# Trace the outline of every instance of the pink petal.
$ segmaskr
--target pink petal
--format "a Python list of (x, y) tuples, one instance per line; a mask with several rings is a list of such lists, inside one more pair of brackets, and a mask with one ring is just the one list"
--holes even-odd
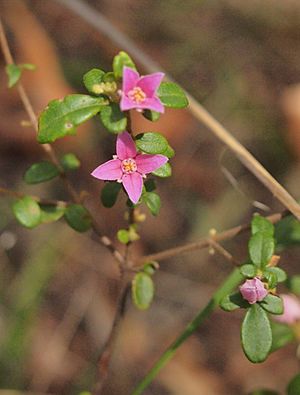
[(130, 158), (135, 158), (135, 157), (137, 153), (134, 141), (133, 140), (129, 133), (125, 131), (121, 134), (118, 135), (117, 139), (116, 148), (116, 152), (119, 159), (122, 160)]
[(122, 91), (126, 94), (135, 87), (140, 77), (138, 72), (126, 66), (124, 66), (123, 71), (123, 78)]
[(164, 73), (158, 72), (159, 73), (155, 73), (141, 77), (137, 83), (137, 86), (141, 88), (146, 94), (149, 98), (153, 97), (161, 82), (165, 75)]
[(135, 108), (147, 109), (155, 111), (160, 113), (164, 113), (164, 107), (159, 98), (155, 96), (154, 97), (145, 99), (146, 100), (139, 105)]
[(168, 161), (168, 159), (166, 156), (158, 154), (156, 155), (140, 154), (138, 155), (137, 155), (135, 160), (137, 165), (137, 171), (142, 174), (147, 174), (158, 169)]
[(135, 204), (137, 203), (140, 198), (142, 193), (143, 181), (142, 177), (139, 173), (135, 172), (136, 173), (128, 174), (124, 174), (122, 180), (123, 185), (128, 195), (130, 200)]
[(101, 180), (114, 180), (121, 179), (123, 173), (121, 167), (121, 161), (118, 159), (114, 159), (106, 162), (96, 168), (91, 174), (94, 177)]
[(135, 102), (124, 94), (123, 92), (122, 95), (120, 103), (120, 107), (121, 111), (127, 111), (131, 109), (137, 108), (137, 103)]

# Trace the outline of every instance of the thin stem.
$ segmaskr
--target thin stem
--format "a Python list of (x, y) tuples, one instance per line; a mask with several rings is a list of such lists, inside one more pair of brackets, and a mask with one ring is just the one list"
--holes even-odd
[[(211, 115), (194, 97), (186, 92), (189, 100), (189, 105), (188, 110), (234, 153), (244, 166), (257, 177), (266, 188), (292, 213), (300, 220), (300, 207), (295, 200), (254, 157), (243, 145), (238, 142), (236, 138)], [(61, 4), (70, 9), (107, 37), (121, 48), (131, 54), (144, 68), (147, 72), (163, 71), (163, 69), (146, 54), (131, 40), (107, 19), (104, 15), (81, 0), (56, 0)], [(165, 73), (167, 78), (172, 82), (172, 78)]]
[(134, 390), (131, 395), (140, 395), (150, 384), (161, 370), (173, 356), (177, 350), (197, 329), (210, 314), (215, 310), (222, 298), (236, 288), (243, 278), (238, 269), (234, 269), (231, 273), (213, 295), (207, 304), (195, 317), (187, 326), (185, 329), (177, 338), (166, 350), (161, 356), (145, 377)]
[(48, 205), (55, 206), (66, 207), (69, 203), (65, 201), (49, 199), (43, 199), (39, 197), (22, 193), (12, 190), (6, 188), (0, 187), (0, 195), (3, 194), (8, 195), (14, 197), (18, 199), (22, 198), (25, 196), (29, 196), (35, 200), (39, 203), (43, 205)]
[(221, 255), (229, 262), (235, 266), (239, 266), (239, 262), (222, 246), (217, 242), (215, 240), (211, 239), (210, 242), (210, 246), (211, 246), (213, 251), (215, 250)]
[[(145, 256), (139, 259), (140, 266), (146, 262), (151, 261), (160, 261), (174, 257), (189, 252), (209, 247), (211, 244), (212, 237), (207, 237), (200, 240), (196, 242), (188, 243), (184, 245), (168, 249), (160, 252)], [(246, 224), (240, 225), (216, 234), (213, 238), (215, 242), (218, 242), (231, 239), (243, 232), (250, 229), (251, 226), (250, 222)], [(274, 224), (281, 220), (284, 217), (290, 213), (286, 209), (286, 211), (265, 217)]]

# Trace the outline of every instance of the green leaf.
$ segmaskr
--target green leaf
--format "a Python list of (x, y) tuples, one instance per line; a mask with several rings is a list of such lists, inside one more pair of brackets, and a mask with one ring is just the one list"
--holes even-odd
[(153, 299), (154, 295), (154, 285), (151, 277), (145, 273), (141, 272), (136, 274), (132, 282), (132, 294), (133, 300), (136, 306), (137, 307), (142, 310), (148, 309)]
[(275, 235), (274, 234), (274, 225), (267, 219), (259, 215), (255, 215), (252, 220), (251, 225), (251, 229), (252, 235), (253, 235), (258, 232), (262, 232), (271, 236)]
[(259, 304), (255, 303), (248, 310), (242, 324), (241, 333), (242, 344), (244, 352), (247, 357), (250, 361), (254, 363), (263, 362), (267, 357), (270, 351), (272, 343), (272, 334), (269, 319), (266, 312)]
[(263, 307), (267, 312), (278, 315), (283, 313), (283, 303), (282, 299), (278, 296), (272, 295), (273, 294), (268, 294), (260, 303), (261, 307)]
[(156, 261), (152, 261), (145, 264), (144, 264), (143, 268), (143, 272), (151, 276), (159, 269), (159, 265)]
[(264, 277), (265, 275), (267, 279), (266, 273), (271, 273), (275, 274), (277, 278), (277, 282), (282, 282), (286, 281), (287, 277), (287, 276), (286, 272), (282, 269), (278, 267), (267, 267), (264, 271)]
[(269, 233), (258, 232), (251, 236), (248, 246), (250, 258), (255, 265), (261, 268), (265, 267), (273, 255), (275, 246), (273, 237)]
[(189, 103), (184, 91), (176, 84), (171, 82), (162, 82), (159, 87), (157, 93), (159, 98), (164, 106), (174, 108), (182, 108), (187, 107)]
[(256, 276), (257, 271), (257, 267), (252, 264), (245, 264), (241, 266), (240, 269), (241, 274), (247, 278), (252, 278)]
[(83, 77), (83, 82), (86, 88), (90, 93), (95, 94), (101, 94), (103, 93), (103, 89), (101, 85), (102, 81), (103, 81), (103, 77), (105, 74), (105, 72), (99, 69), (95, 68), (94, 68), (85, 73)]
[(133, 225), (130, 225), (128, 232), (129, 241), (132, 242), (133, 242), (140, 239), (140, 237), (138, 233), (137, 232), (137, 228), (136, 224), (131, 224)]
[(230, 295), (228, 295), (223, 298), (220, 303), (220, 307), (224, 310), (230, 312), (240, 308), (248, 308), (250, 307), (249, 303), (245, 300), (243, 298), (239, 291)]
[(155, 190), (156, 189), (155, 180), (151, 178), (147, 179), (144, 183), (144, 186), (147, 192), (151, 192)]
[(275, 238), (279, 246), (283, 247), (291, 245), (299, 245), (300, 243), (300, 223), (297, 219), (292, 216), (288, 216), (279, 221), (275, 226)]
[(300, 393), (300, 374), (295, 375), (288, 385), (287, 390), (287, 395), (299, 395)]
[(161, 154), (166, 151), (168, 147), (168, 143), (165, 137), (160, 134), (161, 133), (153, 132), (148, 132), (146, 133), (138, 134), (135, 139), (136, 139), (135, 142), (138, 149), (139, 150), (146, 153), (151, 154)]
[(65, 207), (61, 206), (44, 205), (40, 205), (41, 215), (40, 222), (43, 223), (49, 223), (54, 222), (58, 220), (63, 216), (66, 209)]
[(153, 215), (155, 216), (159, 213), (161, 205), (161, 201), (159, 195), (154, 192), (144, 192), (142, 196), (144, 202), (147, 206), (152, 214)]
[(49, 143), (53, 142), (57, 139), (69, 135), (74, 135), (76, 132), (76, 127), (97, 114), (104, 106), (108, 104), (108, 101), (100, 97), (98, 98), (80, 94), (67, 95), (63, 100), (54, 100), (50, 102), (44, 111), (40, 115), (39, 119), (38, 142), (41, 143)]
[(71, 153), (68, 153), (63, 156), (60, 161), (65, 171), (70, 171), (78, 169), (80, 166), (80, 161), (75, 154)]
[(170, 177), (172, 174), (172, 169), (170, 164), (169, 163), (165, 163), (165, 164), (156, 170), (152, 172), (152, 174), (159, 177), (164, 178)]
[(128, 244), (130, 241), (129, 233), (128, 231), (124, 229), (120, 229), (117, 233), (117, 237), (119, 241), (123, 244)]
[(290, 291), (296, 295), (300, 295), (300, 275), (295, 275), (293, 276), (288, 278), (286, 284)]
[(277, 392), (272, 390), (263, 389), (259, 389), (261, 390), (256, 390), (248, 394), (249, 395), (281, 395)]
[(66, 220), (70, 227), (79, 232), (84, 232), (91, 228), (92, 223), (91, 218), (86, 208), (79, 204), (71, 204), (73, 205), (69, 205), (65, 211), (64, 216)]
[(277, 322), (271, 321), (272, 337), (272, 343), (271, 352), (273, 352), (282, 347), (295, 340), (295, 334), (291, 327), (285, 324)]
[(19, 64), (19, 67), (26, 70), (31, 71), (35, 71), (37, 67), (35, 64), (29, 63), (22, 63), (24, 64)]
[(120, 191), (122, 187), (121, 183), (113, 182), (109, 182), (104, 185), (104, 186), (101, 192), (101, 201), (104, 207), (109, 208), (113, 207), (116, 202), (119, 192)]
[(169, 159), (175, 156), (175, 152), (173, 148), (169, 145), (168, 145), (167, 149), (163, 152), (162, 153), (163, 155), (168, 157)]
[(275, 288), (277, 285), (278, 281), (276, 273), (272, 272), (264, 271), (264, 277), (267, 279), (268, 283), (268, 287), (271, 289)]
[(44, 182), (52, 179), (56, 177), (60, 174), (58, 168), (52, 163), (47, 161), (43, 161), (43, 162), (36, 163), (34, 164), (25, 172), (24, 179), (27, 184), (35, 184)]
[(41, 218), (41, 211), (39, 206), (37, 202), (31, 196), (26, 196), (21, 199), (17, 201), (13, 204), (13, 212), (17, 220), (24, 226), (28, 228), (33, 228), (37, 226), (40, 222)]
[(144, 110), (143, 113), (142, 113), (145, 118), (153, 122), (157, 121), (160, 117), (161, 114), (158, 112), (150, 110)]
[(108, 106), (104, 107), (100, 113), (100, 117), (103, 124), (108, 131), (116, 134), (122, 132), (126, 129), (127, 121), (127, 119), (125, 115), (120, 109), (118, 104), (114, 103), (110, 103)]
[(18, 66), (14, 64), (10, 64), (5, 67), (6, 72), (8, 76), (8, 87), (10, 88), (14, 86), (19, 80), (21, 76), (21, 68)]
[(123, 72), (123, 67), (126, 66), (135, 70), (136, 70), (136, 67), (133, 61), (127, 53), (123, 51), (120, 51), (119, 54), (114, 57), (113, 62), (113, 71), (116, 79), (118, 79), (122, 78)]

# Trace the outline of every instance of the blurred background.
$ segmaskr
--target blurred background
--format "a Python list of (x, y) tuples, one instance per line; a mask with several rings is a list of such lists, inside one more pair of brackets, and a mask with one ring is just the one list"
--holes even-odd
[[(191, 93), (249, 149), (261, 162), (295, 197), (299, 199), (300, 119), (300, 3), (296, 0), (251, 0), (184, 0), (161, 1), (155, 0), (85, 0), (93, 15), (101, 13)], [(17, 224), (11, 213), (11, 199), (0, 196), (0, 395), (20, 394), (3, 389), (71, 395), (90, 388), (94, 379), (96, 358), (109, 333), (114, 315), (118, 290), (118, 271), (111, 255), (88, 234), (78, 234), (61, 221), (27, 230)], [(151, 217), (147, 212), (147, 221), (141, 225), (141, 239), (133, 248), (133, 255), (149, 254), (206, 236), (211, 228), (221, 231), (249, 220), (255, 211), (265, 215), (283, 209), (270, 194), (210, 132), (193, 118), (187, 110), (168, 110), (158, 123), (152, 124), (137, 113), (133, 114), (133, 128), (135, 132), (156, 130), (165, 134), (176, 151), (172, 178), (156, 182), (163, 204), (159, 218)], [(22, 79), (37, 114), (52, 100), (74, 92), (85, 93), (81, 76), (94, 66), (110, 71), (113, 56), (121, 49), (80, 16), (58, 1), (34, 0), (0, 0), (0, 11), (16, 63), (36, 63), (36, 72), (24, 72)], [(206, 302), (232, 267), (224, 259), (205, 250), (163, 261), (155, 277), (156, 294), (151, 309), (140, 313), (129, 301), (103, 394), (128, 395), (162, 352)], [(283, 392), (288, 380), (298, 371), (295, 344), (277, 351), (262, 365), (252, 365), (244, 356), (239, 345), (239, 329), (242, 313), (225, 313), (218, 310), (178, 352), (145, 394), (166, 395), (240, 395), (262, 386)], [(59, 180), (35, 186), (27, 186), (22, 178), (25, 170), (33, 163), (45, 158), (31, 127), (23, 127), (26, 116), (16, 90), (8, 90), (4, 59), (0, 55), (0, 186), (47, 198), (68, 199)], [(102, 208), (99, 196), (103, 185), (90, 177), (90, 172), (114, 153), (114, 137), (103, 130), (99, 121), (94, 119), (78, 130), (77, 137), (68, 137), (54, 144), (58, 153), (75, 152), (83, 164), (73, 177), (76, 188), (89, 191), (88, 205), (96, 216), (104, 232), (116, 242), (116, 230), (125, 226), (124, 211), (125, 196), (120, 197), (114, 209)], [(223, 245), (241, 262), (246, 258), (247, 233), (245, 234)], [(292, 274), (297, 272), (300, 249), (295, 246), (282, 254), (282, 267)]]

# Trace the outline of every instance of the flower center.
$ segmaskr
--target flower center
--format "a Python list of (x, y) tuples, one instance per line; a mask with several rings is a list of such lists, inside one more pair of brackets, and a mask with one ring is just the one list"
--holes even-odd
[(122, 162), (122, 169), (125, 174), (131, 174), (137, 171), (137, 166), (135, 160), (131, 158), (127, 158), (129, 159), (124, 159)]
[(145, 101), (146, 97), (146, 95), (144, 91), (139, 87), (135, 87), (135, 88), (129, 91), (128, 93), (128, 97), (133, 101), (138, 104), (139, 104)]

